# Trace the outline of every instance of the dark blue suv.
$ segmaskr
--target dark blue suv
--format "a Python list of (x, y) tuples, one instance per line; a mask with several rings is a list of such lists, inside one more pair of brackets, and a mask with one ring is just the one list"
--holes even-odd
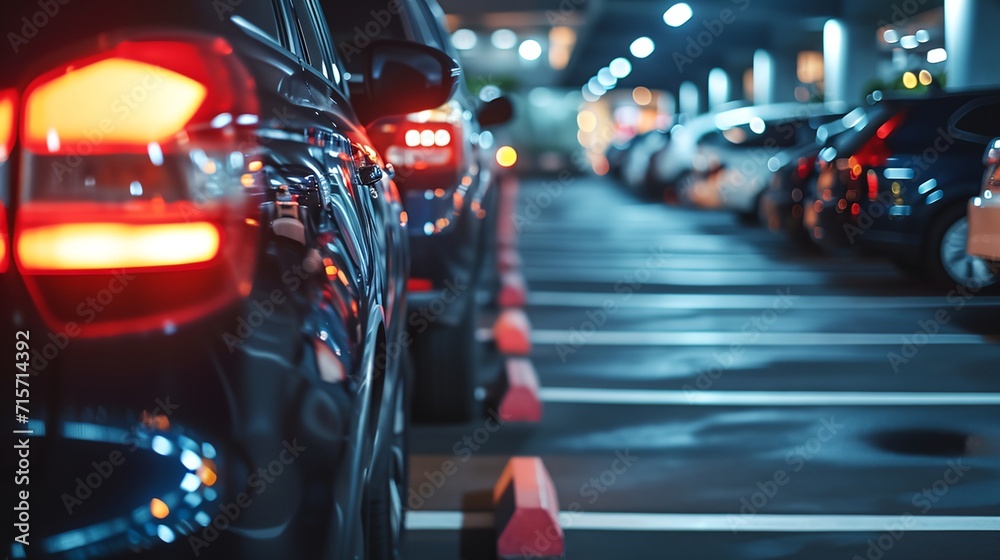
[(400, 552), (407, 474), (408, 357), (386, 343), (405, 332), (404, 292), (409, 258), (404, 207), (385, 163), (355, 112), (355, 103), (377, 117), (438, 107), (453, 94), (459, 67), (447, 53), (400, 41), (372, 45), (360, 65), (367, 89), (351, 92), (317, 0), (166, 1), (162, 2), (15, 0), (4, 5), (3, 29), (18, 37), (3, 51), (0, 81), (0, 325), (16, 369), (19, 451), (23, 474), (9, 480), (20, 507), (10, 558), (107, 558), (133, 552), (146, 558), (397, 558)]

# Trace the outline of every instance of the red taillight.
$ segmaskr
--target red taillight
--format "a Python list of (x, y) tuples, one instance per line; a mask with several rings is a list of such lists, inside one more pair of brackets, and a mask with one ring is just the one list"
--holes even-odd
[(901, 112), (896, 114), (878, 128), (875, 133), (858, 151), (854, 156), (857, 162), (861, 165), (868, 168), (883, 166), (888, 158), (892, 155), (885, 140), (898, 128), (905, 118), (905, 113)]
[(428, 148), (435, 147), (445, 147), (450, 145), (452, 140), (451, 131), (444, 128), (430, 128), (412, 127), (405, 131), (404, 136), (405, 145), (412, 148), (419, 147), (424, 147)]
[(400, 189), (408, 191), (434, 191), (438, 189), (452, 189), (461, 182), (464, 169), (463, 149), (465, 145), (463, 109), (457, 102), (450, 102), (436, 109), (404, 116), (382, 119), (369, 127), (369, 132), (374, 143), (385, 156), (397, 169), (396, 182)]
[(878, 176), (877, 172), (873, 170), (869, 170), (866, 175), (867, 177), (868, 197), (870, 201), (874, 201), (878, 197), (879, 183)]
[(815, 168), (817, 157), (813, 156), (811, 157), (802, 157), (798, 159), (797, 172), (799, 179), (807, 179), (811, 172)]
[(224, 40), (194, 37), (183, 41), (127, 41), (101, 54), (70, 63), (33, 81), (25, 91), (21, 127), (20, 202), (15, 215), (13, 258), (41, 312), (55, 329), (74, 321), (85, 337), (160, 328), (200, 317), (249, 293), (254, 265), (261, 186), (259, 162), (248, 157), (256, 150), (255, 135), (259, 106), (254, 81)]
[(4, 204), (0, 201), (0, 273), (6, 272), (8, 265), (8, 231), (6, 214), (7, 212)]
[(184, 141), (189, 128), (209, 129), (218, 124), (227, 124), (242, 115), (256, 115), (256, 95), (246, 95), (252, 81), (244, 70), (234, 69), (231, 46), (220, 38), (196, 41), (158, 41), (124, 42), (104, 53), (68, 64), (36, 79), (25, 91), (23, 130), (24, 147), (37, 154), (64, 154), (145, 153), (151, 144), (167, 144)]
[(410, 292), (428, 292), (433, 290), (433, 283), (429, 279), (413, 278), (409, 278), (407, 285), (407, 290)]
[(16, 90), (11, 89), (0, 91), (0, 163), (7, 161), (13, 148), (16, 137), (16, 117), (18, 101), (18, 96)]
[(883, 138), (876, 134), (864, 144), (858, 152), (853, 157), (857, 164), (863, 167), (882, 167), (891, 154)]
[[(120, 269), (137, 270), (165, 267), (191, 267), (206, 266), (219, 255), (222, 239), (222, 229), (218, 222), (188, 203), (165, 204), (154, 203), (132, 203), (110, 212), (100, 204), (77, 203), (36, 203), (29, 205), (18, 215), (19, 231), (16, 250), (19, 267), (25, 274), (107, 271)], [(74, 216), (70, 223), (65, 220), (66, 216)], [(198, 215), (197, 221), (189, 219)]]
[[(456, 127), (447, 123), (432, 122), (424, 123), (413, 123), (408, 121), (399, 126), (378, 127), (373, 135), (378, 143), (387, 146), (385, 151), (387, 159), (399, 168), (409, 168), (417, 171), (434, 170), (454, 166), (459, 159)], [(387, 134), (392, 128), (396, 131)]]

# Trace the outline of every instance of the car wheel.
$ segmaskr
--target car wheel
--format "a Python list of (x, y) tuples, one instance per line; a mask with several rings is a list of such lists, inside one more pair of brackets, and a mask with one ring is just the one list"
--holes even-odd
[(422, 421), (437, 423), (466, 422), (473, 416), (477, 341), (476, 337), (477, 309), (474, 290), (464, 296), (462, 319), (455, 326), (430, 325), (424, 333), (414, 334), (413, 354), (415, 371), (414, 396), (414, 417)]
[(971, 255), (967, 252), (968, 230), (968, 222), (965, 207), (957, 207), (938, 221), (932, 232), (927, 252), (926, 268), (931, 280), (943, 287), (953, 287), (957, 285), (977, 290), (996, 285), (1000, 280), (1000, 271), (997, 266), (981, 258)]
[(404, 351), (400, 358), (400, 375), (393, 392), (391, 409), (387, 410), (392, 415), (381, 424), (386, 433), (374, 462), (369, 490), (368, 523), (368, 558), (375, 560), (399, 560), (402, 556), (402, 547), (405, 524), (405, 498), (409, 481), (409, 413), (407, 389), (411, 376), (409, 355)]

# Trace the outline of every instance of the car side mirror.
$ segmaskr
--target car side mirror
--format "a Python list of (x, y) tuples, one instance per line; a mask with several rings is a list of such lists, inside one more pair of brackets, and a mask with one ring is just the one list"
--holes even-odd
[(461, 72), (458, 63), (444, 52), (418, 43), (406, 41), (379, 41), (372, 44), (365, 52), (363, 81), (352, 89), (353, 105), (359, 117), (367, 123), (389, 116), (406, 114), (440, 107), (450, 99), (456, 90)]
[(478, 119), (481, 126), (485, 128), (504, 124), (510, 121), (514, 115), (514, 108), (512, 102), (506, 97), (502, 96), (485, 103), (479, 110)]

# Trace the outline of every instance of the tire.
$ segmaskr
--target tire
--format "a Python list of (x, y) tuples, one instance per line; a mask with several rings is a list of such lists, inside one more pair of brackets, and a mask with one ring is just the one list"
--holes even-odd
[(996, 265), (977, 257), (968, 254), (965, 249), (968, 237), (967, 209), (963, 206), (957, 206), (946, 211), (934, 224), (931, 230), (925, 250), (924, 269), (929, 280), (939, 287), (947, 289), (961, 286), (976, 291), (997, 286), (1000, 281), (1000, 271)]
[(406, 497), (409, 480), (409, 399), (408, 389), (412, 376), (409, 354), (404, 351), (400, 358), (398, 381), (393, 389), (390, 414), (380, 428), (387, 437), (382, 439), (372, 469), (367, 508), (367, 557), (373, 560), (400, 560), (405, 529)]
[(454, 326), (430, 325), (424, 333), (414, 334), (413, 354), (415, 371), (414, 396), (414, 418), (424, 422), (437, 423), (454, 423), (465, 422), (473, 418), (474, 396), (478, 341), (476, 335), (478, 309), (473, 289), (465, 298), (462, 319)]

